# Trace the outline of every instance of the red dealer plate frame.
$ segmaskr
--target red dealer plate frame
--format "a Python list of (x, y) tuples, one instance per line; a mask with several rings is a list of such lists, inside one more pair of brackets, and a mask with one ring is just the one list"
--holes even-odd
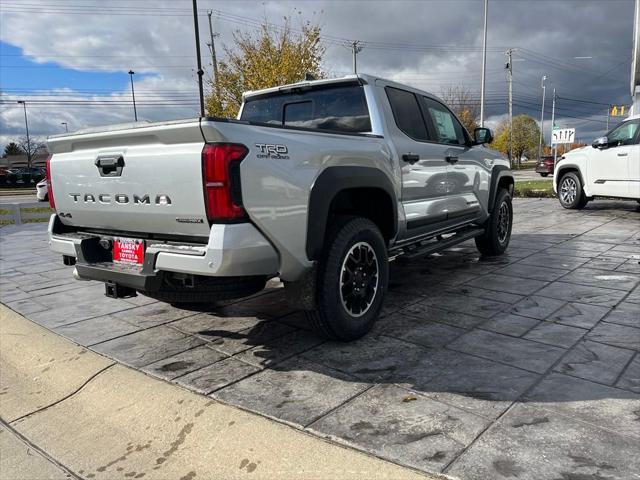
[(113, 238), (113, 262), (132, 264), (143, 264), (144, 260), (144, 241), (139, 239), (120, 237)]

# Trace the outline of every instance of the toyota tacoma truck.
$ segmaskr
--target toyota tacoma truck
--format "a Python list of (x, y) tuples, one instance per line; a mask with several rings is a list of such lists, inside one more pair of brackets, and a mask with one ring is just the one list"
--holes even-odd
[(442, 100), (420, 90), (368, 75), (354, 75), (341, 78), (310, 81), (246, 93), (237, 119), (202, 118), (154, 123), (140, 122), (53, 136), (47, 140), (51, 156), (47, 162), (48, 199), (55, 210), (48, 227), (51, 250), (62, 254), (66, 265), (75, 265), (74, 277), (105, 282), (107, 295), (115, 298), (143, 294), (168, 303), (206, 303), (251, 295), (263, 289), (267, 280), (279, 276), (291, 303), (306, 311), (310, 324), (323, 336), (348, 342), (367, 333), (380, 313), (388, 285), (389, 261), (403, 256), (408, 262), (473, 238), (482, 255), (501, 255), (509, 245), (513, 215), (511, 199), (514, 181), (507, 159), (483, 145), (493, 140), (489, 129), (477, 128), (472, 137)]

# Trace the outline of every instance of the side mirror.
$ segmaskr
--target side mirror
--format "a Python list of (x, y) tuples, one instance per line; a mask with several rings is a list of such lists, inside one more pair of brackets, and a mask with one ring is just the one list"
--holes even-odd
[(609, 141), (608, 143), (608, 138), (605, 136), (597, 138), (593, 141), (592, 146), (594, 148), (603, 149), (608, 147)]
[(476, 128), (474, 131), (474, 140), (476, 144), (480, 144), (491, 143), (493, 140), (493, 136), (491, 130), (487, 128)]

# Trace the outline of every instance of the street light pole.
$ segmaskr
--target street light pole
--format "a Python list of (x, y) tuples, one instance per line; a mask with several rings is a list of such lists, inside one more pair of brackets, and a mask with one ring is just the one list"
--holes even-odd
[(136, 122), (138, 121), (136, 106), (135, 97), (134, 87), (133, 76), (136, 73), (132, 70), (129, 70), (128, 74), (130, 75), (131, 85), (132, 97), (134, 113), (134, 117)]
[(27, 142), (27, 157), (28, 167), (31, 168), (32, 161), (31, 157), (30, 138), (29, 134), (27, 114), (26, 105), (26, 101), (22, 100), (17, 101), (18, 104), (22, 104), (24, 109), (24, 115), (26, 132)]
[(554, 156), (554, 171), (555, 173), (555, 168), (557, 161), (557, 144), (558, 143), (554, 144), (553, 139), (553, 133), (555, 126), (555, 116), (556, 94), (556, 90), (554, 87), (553, 92), (552, 102), (551, 131), (551, 142), (553, 150)]
[(203, 76), (204, 72), (202, 68), (200, 46), (199, 30), (198, 17), (197, 0), (193, 0), (192, 5), (194, 21), (194, 28), (196, 48), (197, 64), (197, 70), (199, 91), (200, 109), (200, 116), (205, 117), (204, 97), (203, 86)]
[(544, 130), (544, 111), (545, 101), (546, 87), (545, 82), (548, 78), (547, 75), (543, 75), (541, 84), (542, 86), (542, 104), (541, 115), (540, 130), (540, 134), (538, 154), (538, 161), (542, 155), (542, 148), (544, 137), (543, 128)]
[(68, 133), (68, 123), (66, 122), (60, 122), (62, 123), (60, 124), (65, 126), (65, 132)]
[(485, 95), (485, 78), (486, 74), (487, 32), (488, 6), (488, 0), (484, 0), (484, 19), (483, 42), (482, 67), (481, 88), (480, 115), (480, 127), (484, 127), (484, 117)]

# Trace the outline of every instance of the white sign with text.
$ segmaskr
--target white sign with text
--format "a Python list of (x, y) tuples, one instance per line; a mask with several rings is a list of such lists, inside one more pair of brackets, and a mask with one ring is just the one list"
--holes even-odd
[(575, 142), (575, 128), (567, 128), (563, 129), (554, 129), (552, 132), (552, 142), (551, 140), (552, 145), (561, 144), (570, 144)]

